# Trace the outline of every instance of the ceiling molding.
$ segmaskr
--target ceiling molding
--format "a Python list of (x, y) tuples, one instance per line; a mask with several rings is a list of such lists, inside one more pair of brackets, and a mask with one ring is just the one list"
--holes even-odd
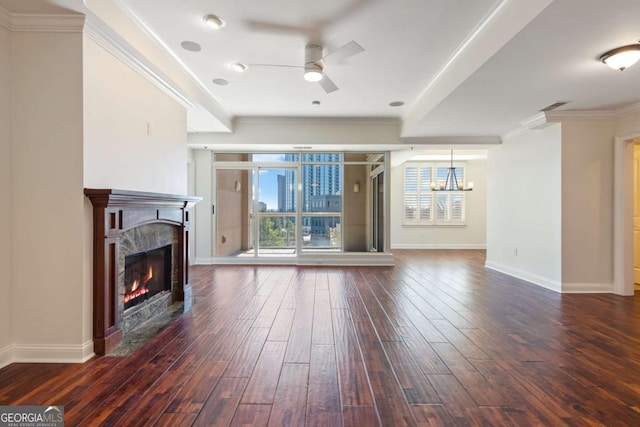
[(537, 114), (521, 122), (520, 123), (521, 128), (526, 129), (540, 129), (544, 127), (548, 126), (547, 120), (547, 116), (544, 111)]
[(401, 137), (401, 143), (408, 145), (453, 145), (451, 146), (460, 145), (497, 145), (502, 143), (500, 136), (430, 136), (428, 137)]
[(14, 14), (0, 7), (0, 25), (13, 32), (49, 32), (72, 33), (82, 33), (84, 25), (84, 16), (77, 14), (61, 15), (55, 14)]
[(234, 124), (238, 124), (242, 125), (249, 124), (307, 124), (338, 125), (346, 125), (351, 124), (360, 125), (365, 124), (372, 125), (400, 125), (400, 119), (392, 117), (332, 117), (280, 116), (242, 116), (234, 118)]
[(563, 120), (608, 120), (616, 118), (616, 110), (593, 110), (589, 111), (585, 110), (566, 110), (562, 111), (550, 111), (545, 113), (548, 122), (559, 122)]
[(187, 95), (170, 79), (152, 64), (138, 51), (133, 46), (120, 36), (94, 14), (87, 11), (85, 26), (85, 34), (92, 40), (102, 47), (135, 71), (139, 73), (148, 80), (186, 108), (192, 108), (196, 106)]
[(625, 117), (631, 115), (640, 113), (640, 102), (638, 102), (616, 110), (616, 118), (620, 118)]

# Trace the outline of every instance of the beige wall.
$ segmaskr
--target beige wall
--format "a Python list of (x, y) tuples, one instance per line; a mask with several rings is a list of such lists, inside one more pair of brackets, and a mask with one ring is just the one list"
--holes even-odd
[[(247, 175), (245, 171), (237, 170), (217, 170), (216, 177), (216, 193), (217, 197), (216, 212), (216, 256), (229, 256), (239, 251), (243, 245), (242, 239), (243, 235), (243, 217), (247, 215), (247, 211), (243, 211), (243, 200), (246, 194), (246, 185), (242, 185), (243, 181), (243, 175)], [(235, 191), (235, 183), (240, 182), (241, 187), (240, 191)]]
[(13, 340), (11, 303), (12, 297), (11, 285), (12, 281), (11, 254), (11, 219), (12, 203), (11, 198), (12, 194), (11, 187), (11, 142), (10, 125), (11, 121), (10, 84), (10, 33), (0, 25), (0, 201), (0, 255), (0, 295), (4, 296), (0, 300), (0, 367), (7, 363), (10, 356), (9, 347)]
[(82, 138), (82, 35), (77, 33), (16, 32), (11, 34), (12, 94), (12, 228), (12, 298), (14, 341), (14, 354), (21, 360), (71, 357), (77, 360), (78, 355), (91, 355), (92, 348), (86, 348), (82, 309), (90, 283), (83, 282), (83, 264), (85, 257), (83, 250), (83, 229), (77, 227), (83, 223)]
[(562, 277), (563, 289), (578, 286), (610, 286), (613, 279), (613, 165), (614, 122), (607, 120), (581, 121), (566, 121), (562, 121)]
[[(347, 165), (344, 166), (344, 194), (343, 217), (343, 234), (344, 250), (351, 252), (363, 252), (367, 251), (367, 230), (368, 206), (367, 202), (368, 186), (368, 166), (364, 165)], [(357, 181), (360, 187), (359, 192), (355, 193), (352, 188)]]

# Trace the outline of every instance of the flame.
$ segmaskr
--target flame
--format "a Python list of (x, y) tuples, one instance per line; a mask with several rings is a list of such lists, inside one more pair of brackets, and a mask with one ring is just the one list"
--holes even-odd
[(153, 271), (151, 266), (149, 266), (149, 269), (142, 281), (145, 286), (153, 277)]
[(149, 281), (153, 278), (153, 271), (151, 266), (150, 266), (147, 273), (143, 278), (142, 281), (135, 279), (132, 284), (130, 293), (124, 295), (124, 302), (125, 304), (132, 300), (141, 296), (149, 292), (149, 290), (146, 286)]

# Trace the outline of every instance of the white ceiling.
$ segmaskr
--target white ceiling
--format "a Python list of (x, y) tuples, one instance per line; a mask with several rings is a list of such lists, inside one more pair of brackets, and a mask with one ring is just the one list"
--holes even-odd
[[(133, 12), (198, 78), (226, 111), (235, 117), (392, 117), (403, 121), (403, 136), (423, 137), (446, 136), (499, 136), (511, 131), (542, 108), (557, 101), (571, 101), (563, 110), (615, 110), (640, 101), (640, 65), (621, 72), (610, 69), (597, 60), (604, 51), (640, 40), (640, 0), (404, 0), (399, 2), (384, 0), (271, 0), (238, 0), (222, 2), (207, 0), (113, 0), (115, 4)], [(327, 62), (325, 71), (341, 90), (327, 95), (318, 84), (305, 81), (299, 68), (251, 67), (242, 75), (230, 69), (230, 63), (304, 65), (304, 46), (310, 42), (321, 43), (326, 53), (354, 39), (366, 50), (340, 63)], [(84, 0), (0, 0), (0, 5), (15, 13), (59, 13), (62, 5), (82, 13)], [(202, 17), (212, 12), (226, 20), (226, 27), (216, 31), (202, 24)], [(195, 131), (206, 128), (206, 115), (200, 111), (189, 125)], [(188, 52), (179, 45), (183, 41), (195, 41), (203, 47), (200, 52)], [(229, 80), (228, 86), (216, 86), (211, 80), (218, 78)], [(405, 101), (403, 107), (389, 107), (391, 101)], [(310, 105), (315, 99), (322, 103), (318, 108)]]

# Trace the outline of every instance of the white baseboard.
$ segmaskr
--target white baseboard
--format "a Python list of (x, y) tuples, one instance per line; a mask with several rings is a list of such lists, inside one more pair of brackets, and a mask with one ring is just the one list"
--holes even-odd
[(192, 265), (209, 265), (214, 264), (214, 258), (194, 258), (193, 261)]
[(2, 368), (14, 362), (13, 357), (13, 345), (10, 344), (2, 348), (0, 348), (0, 368)]
[[(359, 252), (357, 253), (328, 253), (327, 254), (317, 253), (302, 254), (298, 256), (288, 256), (278, 257), (274, 256), (266, 257), (253, 257), (249, 256), (229, 257), (218, 257), (206, 260), (209, 262), (196, 262), (197, 265), (292, 265), (317, 266), (321, 265), (326, 266), (394, 266), (394, 261), (393, 254), (389, 253)], [(197, 261), (204, 261), (202, 258)]]
[(562, 292), (562, 285), (560, 282), (549, 279), (532, 273), (517, 269), (497, 263), (486, 260), (485, 267), (526, 281), (544, 288), (552, 290), (559, 293)]
[(562, 283), (562, 293), (613, 293), (613, 283)]
[(433, 244), (421, 243), (417, 244), (405, 243), (391, 243), (391, 249), (422, 249), (445, 250), (451, 249), (466, 250), (464, 249), (473, 250), (486, 250), (486, 244), (439, 244), (437, 243)]
[(35, 345), (13, 344), (13, 358), (12, 363), (18, 362), (35, 363), (84, 363), (95, 355), (93, 349), (93, 341), (90, 340), (85, 343), (80, 345), (55, 345), (51, 344), (43, 345)]

